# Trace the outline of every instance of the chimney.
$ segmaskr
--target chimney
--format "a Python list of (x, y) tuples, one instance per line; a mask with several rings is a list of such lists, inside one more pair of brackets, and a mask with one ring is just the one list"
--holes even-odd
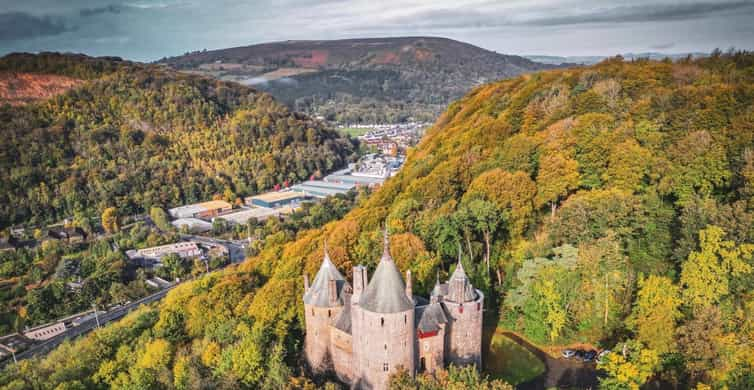
[(308, 275), (304, 274), (303, 279), (304, 277), (304, 285), (305, 293), (309, 291), (310, 287)]
[(353, 290), (352, 303), (358, 303), (361, 295), (368, 284), (366, 267), (359, 265), (353, 268)]
[(337, 292), (337, 281), (331, 278), (328, 282), (328, 293), (329, 303), (331, 306), (336, 304), (338, 299)]
[(406, 295), (407, 295), (409, 299), (413, 300), (412, 285), (412, 275), (410, 270), (406, 270)]

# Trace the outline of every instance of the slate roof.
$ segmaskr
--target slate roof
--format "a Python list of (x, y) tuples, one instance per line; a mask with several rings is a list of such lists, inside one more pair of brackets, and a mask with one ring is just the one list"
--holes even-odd
[(341, 311), (334, 324), (336, 328), (348, 334), (352, 334), (352, 322), (350, 298), (349, 300), (348, 298), (343, 310)]
[(464, 288), (462, 302), (466, 302), (473, 301), (477, 299), (477, 295), (475, 290), (471, 284), (466, 274), (461, 261), (459, 257), (458, 264), (451, 277), (447, 285), (453, 285), (453, 281), (462, 281)]
[(359, 304), (362, 308), (368, 311), (380, 313), (396, 313), (414, 309), (414, 302), (406, 294), (404, 282), (398, 269), (389, 252), (389, 244), (387, 231), (384, 232), (384, 247), (382, 257), (369, 283), (361, 297)]
[[(304, 303), (318, 307), (330, 307), (339, 306), (344, 304), (343, 292), (348, 283), (332, 262), (326, 250), (325, 251), (324, 260), (311, 285), (309, 290), (304, 295)], [(336, 280), (336, 285), (338, 298), (335, 304), (330, 304), (328, 293), (329, 280)]]
[(439, 330), (440, 328), (440, 324), (444, 324), (448, 322), (444, 311), (440, 303), (434, 303), (429, 305), (417, 308), (416, 319), (417, 317), (417, 329), (422, 332), (426, 333)]

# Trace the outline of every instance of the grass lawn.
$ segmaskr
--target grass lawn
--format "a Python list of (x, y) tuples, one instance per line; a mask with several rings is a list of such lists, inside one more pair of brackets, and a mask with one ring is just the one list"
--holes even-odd
[(490, 346), (490, 350), (484, 362), (485, 370), (492, 378), (504, 380), (513, 385), (528, 381), (536, 377), (545, 371), (545, 367), (544, 363), (530, 352), (503, 334), (496, 332), (493, 336)]
[(365, 134), (372, 129), (364, 128), (354, 128), (346, 127), (344, 128), (339, 128), (338, 131), (345, 135), (349, 135), (352, 137), (357, 137)]

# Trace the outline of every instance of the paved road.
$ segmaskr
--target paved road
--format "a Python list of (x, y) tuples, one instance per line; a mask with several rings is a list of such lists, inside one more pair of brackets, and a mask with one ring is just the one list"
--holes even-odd
[[(97, 327), (97, 321), (95, 318), (85, 322), (78, 326), (70, 328), (58, 335), (41, 343), (33, 345), (28, 349), (15, 355), (18, 361), (36, 356), (46, 354), (66, 340), (85, 334), (89, 332)], [(101, 325), (121, 318), (141, 305), (151, 303), (160, 300), (171, 290), (176, 286), (172, 286), (168, 288), (125, 305), (119, 308), (111, 310), (99, 316), (99, 321)], [(0, 363), (0, 367), (12, 361), (12, 357)]]
[(598, 385), (596, 366), (595, 362), (587, 363), (580, 362), (576, 359), (554, 358), (531, 343), (512, 332), (503, 332), (506, 336), (528, 350), (540, 359), (545, 365), (546, 369), (544, 373), (528, 382), (519, 384), (516, 388), (520, 390), (560, 388), (567, 388), (596, 389)]
[[(16, 354), (16, 359), (21, 360), (45, 354), (49, 352), (66, 340), (86, 334), (97, 327), (97, 319), (91, 319), (78, 326), (70, 328), (58, 335), (41, 343), (35, 344), (25, 351)], [(246, 241), (232, 240), (224, 240), (207, 237), (188, 235), (182, 235), (181, 239), (214, 245), (221, 245), (228, 249), (230, 257), (231, 263), (239, 263), (245, 259), (245, 249)], [(99, 316), (100, 325), (104, 325), (109, 322), (120, 319), (140, 305), (151, 303), (160, 300), (171, 290), (176, 286), (172, 286), (165, 289), (116, 309), (113, 309)], [(0, 362), (0, 368), (13, 359), (12, 358)]]

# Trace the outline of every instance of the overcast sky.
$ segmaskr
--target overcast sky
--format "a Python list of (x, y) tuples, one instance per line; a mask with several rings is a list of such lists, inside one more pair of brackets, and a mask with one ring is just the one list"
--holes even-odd
[(220, 48), (291, 39), (326, 39), (393, 36), (442, 36), (460, 40), (503, 53), (555, 55), (613, 55), (619, 53), (657, 51), (667, 53), (690, 52), (708, 52), (716, 47), (754, 49), (754, 0), (502, 0), (498, 1), (472, 0), (247, 0), (0, 0), (0, 55), (14, 51), (68, 51), (99, 55), (114, 55), (136, 60), (149, 61), (194, 50)]

